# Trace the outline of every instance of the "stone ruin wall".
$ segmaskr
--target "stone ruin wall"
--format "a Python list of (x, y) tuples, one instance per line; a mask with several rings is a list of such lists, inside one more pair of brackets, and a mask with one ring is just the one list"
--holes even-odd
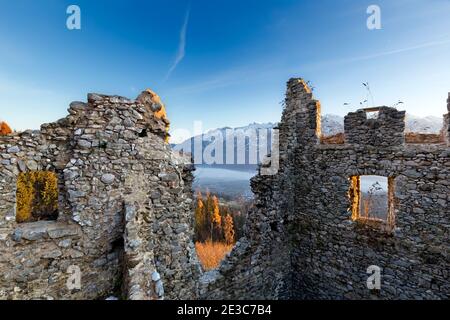
[[(281, 192), (274, 187), (274, 182), (257, 176), (251, 183), (261, 195), (249, 217), (248, 229), (244, 238), (240, 239), (230, 255), (216, 271), (203, 272), (198, 262), (193, 243), (193, 220), (192, 167), (191, 160), (172, 152), (164, 142), (166, 123), (153, 116), (153, 109), (145, 105), (148, 101), (129, 100), (123, 97), (89, 94), (88, 103), (74, 102), (69, 109), (69, 116), (54, 123), (43, 125), (40, 131), (28, 131), (0, 137), (0, 196), (0, 299), (101, 299), (113, 294), (128, 299), (265, 299), (288, 298), (290, 290), (289, 267), (284, 226), (279, 221), (275, 205), (265, 201)], [(57, 221), (42, 221), (18, 224), (15, 219), (17, 178), (20, 172), (38, 170), (51, 171), (57, 173), (59, 186), (59, 215)], [(81, 268), (81, 290), (69, 290), (66, 284), (71, 274), (68, 270), (71, 265)]]
[[(301, 79), (292, 79), (288, 84), (286, 117), (294, 126), (289, 133), (288, 146), (292, 159), (286, 164), (293, 173), (289, 178), (295, 181), (289, 192), (301, 200), (297, 201), (288, 200), (289, 212), (293, 220), (291, 250), (293, 276), (292, 297), (304, 299), (356, 299), (360, 298), (405, 299), (448, 299), (450, 295), (450, 247), (449, 243), (450, 213), (448, 206), (450, 198), (450, 155), (449, 140), (436, 144), (404, 144), (404, 112), (388, 107), (380, 107), (378, 119), (367, 119), (363, 109), (345, 116), (345, 144), (321, 144), (319, 127), (320, 121), (320, 104), (312, 99), (310, 91)], [(351, 202), (349, 198), (350, 176), (377, 175), (391, 177), (393, 181), (395, 228), (392, 233), (359, 221), (352, 221)], [(366, 286), (367, 268), (372, 265), (378, 265), (382, 271), (381, 291), (369, 291)], [(289, 112), (289, 104), (296, 104), (296, 112)], [(447, 114), (444, 131), (450, 129)]]
[[(285, 106), (279, 128), (279, 155), (279, 168), (275, 175), (258, 174), (251, 181), (256, 203), (248, 214), (245, 235), (216, 270), (202, 273), (193, 246), (192, 167), (185, 159), (172, 153), (164, 142), (165, 123), (155, 118), (145, 103), (114, 96), (89, 95), (88, 103), (73, 103), (66, 118), (53, 124), (43, 126), (40, 132), (26, 132), (0, 138), (0, 298), (97, 299), (119, 291), (127, 299), (376, 299), (449, 298), (449, 190), (450, 184), (449, 115), (445, 115), (445, 142), (430, 144), (406, 144), (404, 137), (404, 113), (384, 106), (377, 120), (367, 120), (364, 111), (351, 112), (345, 119), (345, 131), (337, 143), (323, 143), (320, 127), (320, 104), (302, 79), (291, 79), (288, 83)], [(17, 224), (15, 220), (15, 184), (19, 171), (49, 169), (58, 174), (60, 182), (59, 216), (57, 221)], [(395, 229), (391, 232), (350, 219), (349, 178), (355, 175), (379, 175), (392, 177), (394, 189)], [(369, 291), (366, 286), (367, 268), (370, 264), (382, 267), (382, 291)], [(68, 265), (77, 265), (83, 270), (82, 290), (69, 291), (66, 286)], [(271, 165), (270, 161), (260, 167), (260, 171)]]
[(273, 199), (278, 199), (284, 191), (279, 189), (275, 176), (266, 176), (256, 175), (251, 182), (252, 188), (255, 193), (255, 204), (247, 216), (245, 236), (239, 240), (230, 254), (224, 259), (219, 267), (215, 270), (204, 273), (200, 279), (200, 299), (224, 299), (229, 300), (252, 299), (258, 300), (265, 299), (289, 299), (290, 295), (292, 282), (290, 268), (291, 268), (289, 251), (288, 231), (276, 203)]
[[(279, 152), (280, 168), (277, 174), (272, 176), (259, 175), (252, 179), (252, 187), (255, 194), (255, 208), (249, 213), (245, 245), (240, 243), (218, 269), (204, 276), (208, 285), (205, 297), (236, 299), (244, 298), (301, 299), (448, 299), (450, 295), (450, 247), (449, 243), (450, 157), (449, 139), (431, 144), (419, 143), (405, 144), (405, 112), (382, 106), (377, 119), (367, 119), (365, 110), (349, 113), (345, 119), (345, 131), (336, 143), (325, 144), (321, 138), (320, 117), (320, 102), (314, 99), (311, 91), (302, 79), (291, 79), (288, 83), (285, 106), (279, 128)], [(349, 196), (350, 176), (377, 175), (389, 177), (394, 190), (393, 209), (395, 216), (395, 230), (391, 230), (352, 219), (351, 200)], [(381, 291), (367, 289), (367, 268), (372, 265), (381, 267)], [(449, 132), (449, 114), (445, 118), (443, 132)], [(450, 94), (447, 107), (450, 113)]]
[[(172, 153), (164, 141), (166, 124), (154, 116), (148, 105), (121, 97), (90, 94), (87, 103), (75, 102), (70, 105), (68, 116), (55, 123), (43, 125), (40, 131), (28, 131), (0, 137), (0, 299), (95, 299), (122, 292), (125, 298), (135, 299), (182, 298), (196, 298), (196, 276), (200, 271), (192, 241), (192, 165), (183, 158)], [(19, 173), (28, 170), (43, 170), (55, 172), (59, 178), (59, 216), (57, 221), (42, 221), (17, 224), (15, 218), (16, 181)], [(69, 265), (81, 268), (81, 290), (69, 290), (66, 285)]]

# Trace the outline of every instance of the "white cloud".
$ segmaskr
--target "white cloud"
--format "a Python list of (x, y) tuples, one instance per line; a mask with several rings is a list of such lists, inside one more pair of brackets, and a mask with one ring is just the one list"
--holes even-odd
[(324, 60), (306, 64), (301, 67), (302, 70), (309, 70), (316, 71), (317, 68), (321, 68), (328, 67), (331, 65), (345, 64), (350, 63), (375, 59), (398, 54), (429, 48), (443, 46), (450, 44), (450, 40), (446, 34), (446, 38), (442, 40), (438, 40), (427, 42), (425, 42), (405, 47), (384, 51), (382, 51), (367, 55), (350, 57), (346, 58), (339, 58), (328, 60)]
[(186, 12), (184, 21), (182, 27), (180, 31), (180, 35), (178, 49), (177, 54), (174, 61), (167, 74), (165, 80), (169, 79), (169, 78), (180, 62), (184, 59), (185, 55), (186, 41), (186, 37), (189, 20), (190, 12), (190, 7)]
[(388, 51), (381, 52), (365, 56), (358, 57), (352, 58), (345, 60), (345, 62), (349, 62), (367, 60), (374, 59), (380, 57), (412, 51), (421, 49), (431, 47), (446, 45), (450, 43), (449, 39), (445, 40), (439, 41), (434, 41), (420, 44), (408, 47), (401, 48)]

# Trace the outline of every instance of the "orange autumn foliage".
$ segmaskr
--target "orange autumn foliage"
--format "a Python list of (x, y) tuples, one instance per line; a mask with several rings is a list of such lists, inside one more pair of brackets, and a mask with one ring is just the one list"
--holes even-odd
[(162, 119), (166, 124), (166, 130), (167, 134), (165, 138), (167, 144), (169, 140), (169, 136), (168, 133), (170, 129), (170, 122), (168, 119), (166, 109), (164, 104), (159, 96), (155, 92), (150, 89), (146, 89), (145, 92), (147, 92), (150, 96), (153, 103), (160, 106), (160, 109), (154, 113), (155, 117), (159, 119)]
[(195, 243), (197, 255), (199, 259), (201, 264), (206, 271), (211, 270), (217, 268), (228, 253), (232, 251), (233, 245), (228, 245), (224, 243), (220, 242), (212, 242), (208, 241), (203, 243), (199, 242)]
[(233, 245), (235, 242), (235, 233), (234, 229), (233, 220), (232, 216), (229, 214), (227, 214), (224, 220), (223, 231), (226, 244), (231, 245)]
[(0, 135), (7, 135), (12, 133), (12, 130), (6, 122), (0, 122)]
[(221, 226), (222, 216), (221, 218), (219, 206), (219, 201), (217, 197), (215, 196), (213, 196), (213, 211), (212, 222), (215, 224), (216, 228), (220, 228)]
[(156, 117), (159, 119), (161, 119), (168, 120), (166, 111), (165, 106), (160, 97), (155, 92), (150, 89), (146, 89), (146, 92), (150, 94), (152, 102), (162, 107), (161, 108), (159, 111), (158, 111), (154, 113), (155, 117)]

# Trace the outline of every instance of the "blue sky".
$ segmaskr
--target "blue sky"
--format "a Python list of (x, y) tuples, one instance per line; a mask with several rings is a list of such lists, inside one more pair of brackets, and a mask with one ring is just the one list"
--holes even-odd
[[(446, 112), (446, 100), (450, 87), (450, 0), (349, 1), (239, 0), (89, 1), (82, 0), (11, 1), (1, 0), (0, 23), (0, 118), (8, 121), (14, 129), (38, 128), (41, 123), (54, 121), (66, 115), (68, 104), (75, 100), (85, 101), (87, 92), (117, 94), (133, 98), (148, 87), (158, 92), (166, 104), (173, 129), (192, 129), (194, 120), (202, 120), (204, 129), (228, 126), (241, 126), (253, 122), (277, 122), (280, 118), (286, 81), (291, 77), (302, 77), (313, 82), (315, 96), (322, 102), (323, 112), (343, 115), (356, 108), (366, 95), (362, 82), (369, 82), (376, 105), (391, 105), (400, 100), (405, 103), (402, 108), (413, 114), (421, 116), (430, 115), (440, 116)], [(81, 8), (81, 30), (67, 30), (66, 25), (66, 8), (74, 3)], [(368, 30), (366, 8), (372, 4), (380, 5), (382, 30)]]

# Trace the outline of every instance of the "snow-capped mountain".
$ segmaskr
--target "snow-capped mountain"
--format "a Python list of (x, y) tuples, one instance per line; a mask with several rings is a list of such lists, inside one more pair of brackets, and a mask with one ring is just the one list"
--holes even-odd
[[(430, 116), (424, 117), (418, 117), (410, 114), (406, 114), (405, 125), (405, 132), (428, 133), (439, 133), (443, 126), (443, 118), (441, 117)], [(328, 114), (322, 117), (322, 131), (323, 135), (333, 135), (344, 131), (344, 117), (337, 115)]]
[[(246, 166), (251, 165), (251, 167), (256, 166), (254, 154), (255, 150), (259, 151), (256, 159), (258, 164), (270, 149), (271, 151), (272, 133), (273, 128), (277, 126), (277, 123), (252, 123), (247, 126), (235, 128), (227, 127), (211, 130), (201, 136), (193, 137), (179, 144), (173, 146), (175, 151), (180, 151), (194, 153), (194, 148), (197, 139), (202, 142), (202, 155), (205, 150), (213, 159), (215, 155), (214, 147), (223, 150), (223, 155), (221, 164), (237, 164)], [(429, 133), (439, 133), (443, 125), (443, 119), (438, 117), (430, 116), (422, 118), (408, 114), (406, 116), (406, 132)], [(322, 131), (323, 135), (333, 135), (344, 131), (344, 117), (338, 115), (328, 114), (322, 117)], [(233, 145), (234, 157), (227, 156), (227, 146)], [(238, 158), (242, 160), (245, 155), (245, 162), (238, 161)], [(232, 163), (226, 160), (235, 159)]]
[(427, 133), (439, 133), (443, 127), (443, 117), (428, 116), (423, 118), (407, 114), (406, 117), (406, 132)]
[(342, 132), (344, 132), (344, 118), (340, 116), (336, 115), (328, 114), (323, 116), (321, 120), (321, 124), (322, 134), (327, 136), (329, 135), (333, 135)]
[[(203, 158), (202, 164), (211, 164), (212, 159), (218, 160), (213, 165), (232, 165), (236, 169), (242, 169), (242, 166), (247, 169), (247, 167), (254, 168), (266, 155), (271, 150), (273, 129), (278, 124), (274, 123), (252, 123), (247, 126), (234, 128), (227, 127), (211, 130), (203, 134), (190, 138), (179, 144), (173, 146), (174, 151), (181, 151), (193, 154), (195, 159), (195, 148), (201, 144), (201, 154), (209, 158), (207, 159)], [(228, 152), (230, 147), (234, 148)]]
[[(217, 164), (211, 165), (204, 162), (196, 164), (197, 170), (194, 172), (195, 178), (193, 186), (195, 190), (210, 191), (222, 197), (234, 198), (242, 196), (248, 198), (252, 197), (249, 181), (250, 177), (256, 174), (256, 169), (257, 165), (253, 161), (249, 161), (249, 150), (253, 149), (263, 142), (254, 136), (259, 134), (262, 136), (271, 136), (273, 129), (278, 125), (275, 123), (263, 123), (265, 124), (252, 123), (247, 126), (236, 128), (231, 128), (227, 127), (211, 130), (201, 136), (193, 137), (179, 144), (173, 146), (174, 150), (193, 153), (194, 143), (195, 138), (200, 139), (201, 143), (201, 152), (209, 153), (215, 155), (211, 150), (211, 141), (217, 138), (223, 137), (223, 154), (224, 164)], [(443, 119), (436, 117), (429, 117), (423, 118), (407, 115), (406, 120), (406, 131), (426, 133), (438, 133), (442, 127)], [(344, 117), (330, 114), (322, 117), (322, 133), (325, 135), (333, 135), (344, 131)], [(234, 141), (233, 152), (234, 165), (227, 162), (226, 153), (227, 148), (226, 142)], [(266, 143), (266, 147), (257, 158), (258, 164), (265, 154), (264, 150), (271, 150), (271, 139), (267, 139)], [(241, 157), (245, 156), (245, 163), (237, 164), (238, 153)], [(220, 144), (215, 147), (221, 148)]]

